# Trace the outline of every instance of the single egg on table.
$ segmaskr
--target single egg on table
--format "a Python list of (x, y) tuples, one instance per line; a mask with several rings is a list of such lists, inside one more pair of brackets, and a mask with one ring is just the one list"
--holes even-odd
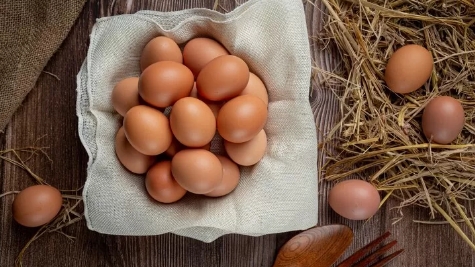
[(251, 95), (243, 95), (234, 98), (224, 104), (219, 111), (217, 121), (217, 129), (222, 138), (233, 143), (241, 143), (249, 141), (257, 135), (264, 127), (266, 123), (268, 114), (267, 105), (258, 97)]
[(170, 38), (164, 36), (160, 36), (154, 38), (147, 43), (143, 49), (141, 53), (140, 63), (141, 71), (143, 71), (149, 66), (154, 63), (162, 61), (173, 61), (182, 64), (183, 60), (182, 52), (177, 43)]
[(195, 79), (202, 69), (212, 60), (220, 56), (224, 55), (228, 55), (229, 53), (220, 43), (212, 39), (200, 37), (201, 38), (195, 38), (187, 42), (183, 50), (183, 64), (189, 68), (193, 72)]
[(413, 44), (409, 44), (402, 47), (395, 51), (390, 58), (387, 64), (385, 72), (385, 82), (389, 89), (396, 93), (405, 94), (410, 93), (418, 89), (424, 85), (430, 77), (433, 69), (434, 62), (431, 53), (425, 48), (421, 46)]
[(216, 121), (215, 116), (209, 106), (201, 100), (191, 97), (186, 97), (177, 101), (173, 106), (170, 115), (170, 127), (176, 139), (182, 144), (188, 147), (201, 147), (206, 145), (211, 142), (216, 132)]
[(113, 89), (111, 96), (111, 101), (114, 108), (121, 116), (125, 116), (126, 112), (131, 108), (140, 104), (140, 97), (138, 91), (138, 85), (139, 77), (128, 77), (118, 82)]
[(189, 96), (194, 84), (194, 80), (192, 72), (188, 68), (181, 64), (171, 61), (161, 61), (151, 65), (144, 70), (140, 76), (138, 86), (139, 94), (143, 100), (152, 106), (159, 108), (166, 108), (172, 105), (181, 98)]
[(463, 129), (465, 122), (465, 115), (463, 107), (459, 101), (449, 96), (440, 96), (431, 100), (424, 109), (422, 117), (422, 128), (424, 134), (429, 141), (441, 144), (449, 144), (457, 138)]
[(36, 227), (41, 226), (51, 221), (59, 212), (62, 206), (62, 196), (59, 190), (51, 186), (45, 185), (37, 185), (28, 187), (20, 192), (15, 198), (12, 205), (13, 217), (19, 224), (28, 227)]
[(187, 191), (177, 183), (172, 174), (171, 169), (171, 161), (161, 161), (152, 166), (148, 171), (146, 175), (145, 182), (146, 189), (149, 195), (154, 199), (159, 202), (164, 203), (172, 203), (177, 201), (184, 197)]
[(164, 152), (169, 148), (172, 141), (172, 133), (169, 126), (169, 120), (163, 113), (151, 107), (144, 105), (140, 105), (134, 107), (128, 111), (123, 121), (123, 125), (127, 139), (134, 148), (140, 153), (151, 156), (155, 156)]
[(196, 85), (199, 96), (207, 100), (216, 101), (228, 100), (239, 95), (244, 89), (248, 83), (250, 74), (249, 73), (249, 69), (246, 63), (238, 57), (231, 55), (224, 55), (214, 59), (203, 68), (197, 78)]
[(233, 161), (242, 166), (251, 166), (259, 162), (263, 157), (266, 151), (267, 145), (267, 137), (263, 128), (255, 137), (248, 141), (243, 143), (234, 143), (224, 140), (224, 146), (226, 151), (228, 155)]
[(217, 156), (220, 161), (222, 165), (223, 171), (223, 176), (222, 181), (214, 190), (209, 193), (205, 194), (206, 196), (213, 197), (219, 197), (227, 195), (231, 193), (236, 188), (239, 183), (240, 177), (240, 173), (239, 166), (231, 160), (225, 156), (217, 155)]
[(130, 144), (125, 135), (124, 127), (121, 127), (118, 131), (116, 135), (115, 142), (115, 149), (116, 155), (120, 163), (128, 170), (133, 173), (140, 174), (146, 173), (149, 168), (155, 161), (155, 157), (153, 156), (145, 155), (139, 152)]
[(195, 194), (206, 194), (211, 192), (222, 183), (223, 175), (223, 167), (218, 157), (208, 150), (200, 149), (185, 149), (180, 151), (173, 157), (171, 162), (172, 174), (176, 181), (186, 190)]
[(338, 183), (330, 190), (328, 200), (329, 205), (335, 212), (341, 216), (351, 220), (364, 220), (370, 218), (378, 211), (381, 199), (378, 191), (373, 185), (365, 181), (352, 179), (354, 180), (346, 180)]

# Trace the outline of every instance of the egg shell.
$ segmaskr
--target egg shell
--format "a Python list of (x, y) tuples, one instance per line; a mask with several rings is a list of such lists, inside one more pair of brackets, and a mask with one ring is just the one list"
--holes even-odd
[(210, 151), (211, 146), (211, 142), (201, 147), (198, 148), (206, 150)]
[(431, 53), (425, 48), (421, 46), (413, 44), (409, 44), (402, 47), (395, 51), (390, 58), (387, 64), (385, 72), (385, 81), (389, 89), (397, 93), (405, 94), (410, 93), (418, 89), (426, 83), (432, 73), (434, 62)]
[(171, 165), (172, 170), (172, 174), (176, 181), (186, 190), (192, 193), (199, 194), (207, 194), (214, 190), (221, 182), (223, 178), (223, 168), (221, 163), (217, 156), (207, 150), (201, 149), (185, 149), (180, 151), (173, 157)]
[(170, 38), (164, 36), (160, 36), (154, 38), (147, 43), (143, 49), (141, 53), (140, 64), (141, 71), (143, 71), (149, 66), (154, 63), (162, 61), (171, 61), (183, 64), (183, 56), (180, 48), (177, 43)]
[(224, 156), (218, 155), (217, 156), (220, 161), (222, 165), (223, 171), (223, 176), (222, 181), (214, 190), (209, 193), (205, 194), (206, 196), (213, 197), (219, 197), (227, 195), (233, 191), (238, 186), (240, 178), (240, 173), (239, 166), (228, 158)]
[(429, 141), (441, 144), (449, 144), (457, 138), (463, 129), (465, 122), (465, 115), (463, 107), (459, 101), (449, 96), (442, 96), (431, 99), (424, 109), (422, 117), (422, 128), (424, 134)]
[(52, 186), (44, 185), (37, 185), (31, 186), (23, 190), (15, 197), (12, 208), (13, 214), (13, 218), (20, 224), (27, 227), (36, 227), (41, 226), (51, 221), (59, 212), (62, 206), (62, 196), (60, 191)]
[(187, 191), (180, 186), (176, 181), (172, 175), (171, 170), (171, 161), (161, 161), (152, 166), (147, 173), (145, 180), (145, 184), (148, 194), (154, 199), (159, 202), (164, 203), (174, 203), (183, 198)]
[(201, 71), (196, 80), (196, 85), (199, 96), (211, 101), (218, 101), (227, 100), (237, 96), (242, 92), (248, 83), (250, 74), (249, 73), (249, 69), (246, 63), (238, 57), (231, 55), (224, 55), (214, 59), (205, 66)]
[(169, 147), (165, 152), (165, 154), (169, 156), (169, 157), (173, 157), (177, 152), (185, 148), (174, 136), (173, 139)]
[(217, 118), (219, 111), (223, 104), (221, 101), (216, 102), (207, 100), (202, 97), (199, 96), (196, 87), (196, 82), (195, 85), (192, 90), (190, 94), (190, 97), (196, 98), (201, 100), (209, 106), (216, 118)]
[(251, 166), (259, 162), (263, 157), (266, 151), (267, 145), (267, 136), (264, 130), (261, 130), (255, 137), (248, 141), (243, 143), (232, 143), (225, 140), (224, 145), (226, 151), (228, 155), (233, 161), (242, 166)]
[(191, 40), (184, 46), (183, 53), (183, 64), (189, 68), (192, 72), (196, 78), (205, 65), (209, 63), (212, 60), (220, 56), (224, 55), (228, 55), (229, 53), (220, 43), (212, 39), (208, 38), (204, 38), (195, 38)]
[[(174, 138), (170, 146), (165, 152), (166, 155), (171, 158), (179, 151), (188, 148), (194, 148), (192, 147), (187, 147), (182, 144), (175, 138)], [(198, 148), (204, 149), (206, 150), (210, 150), (211, 144), (212, 143), (209, 143), (201, 147), (195, 147)]]
[(267, 105), (268, 105), (268, 93), (266, 88), (262, 80), (255, 74), (251, 72), (250, 75), (248, 83), (240, 95), (253, 95), (259, 98)]
[(134, 107), (128, 111), (123, 121), (123, 125), (127, 139), (134, 148), (139, 152), (146, 155), (154, 156), (163, 153), (169, 148), (172, 141), (172, 133), (169, 126), (168, 118), (161, 112), (151, 107), (143, 105), (139, 105)]
[(188, 147), (201, 147), (211, 142), (216, 132), (216, 119), (210, 107), (201, 100), (191, 97), (186, 97), (177, 101), (173, 106), (170, 115), (170, 126), (174, 135), (179, 142)]
[(267, 119), (267, 105), (262, 100), (255, 96), (251, 95), (245, 95), (241, 96), (238, 96), (227, 102), (222, 106), (219, 112), (217, 120), (217, 128), (220, 135), (227, 141), (235, 143), (241, 143), (249, 141), (253, 138), (262, 130), (266, 123)]
[(111, 101), (114, 108), (121, 116), (125, 116), (125, 115), (129, 109), (140, 104), (140, 97), (138, 91), (138, 83), (139, 77), (129, 77), (124, 79), (117, 83), (112, 92), (111, 97)]
[(181, 64), (170, 61), (162, 61), (153, 64), (144, 70), (140, 77), (138, 86), (139, 94), (146, 103), (158, 108), (165, 108), (174, 104), (178, 100), (189, 95), (193, 87), (194, 81), (193, 74), (188, 68)]
[(120, 163), (128, 170), (133, 173), (142, 174), (146, 173), (149, 168), (155, 161), (155, 157), (151, 156), (145, 155), (139, 152), (130, 144), (125, 135), (124, 127), (120, 127), (116, 135), (115, 142), (115, 147), (116, 155)]
[(215, 119), (217, 119), (219, 112), (223, 104), (219, 102), (205, 102), (211, 110), (213, 114), (215, 117)]
[(194, 84), (189, 96), (191, 96), (189, 97), (199, 98), (198, 95), (197, 89), (196, 86), (196, 82), (194, 82)]
[(378, 211), (381, 198), (376, 188), (371, 184), (365, 181), (359, 180), (346, 180), (336, 184), (330, 191), (329, 194), (328, 202), (332, 209), (341, 216), (351, 220), (364, 220), (370, 218)]

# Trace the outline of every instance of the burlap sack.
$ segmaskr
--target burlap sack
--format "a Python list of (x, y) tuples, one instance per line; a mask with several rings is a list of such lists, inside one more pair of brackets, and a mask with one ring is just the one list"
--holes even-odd
[[(89, 51), (78, 77), (78, 95), (77, 110), (80, 138), (89, 155), (86, 184), (83, 193), (86, 208), (85, 215), (89, 229), (102, 233), (117, 235), (156, 235), (170, 232), (208, 242), (228, 233), (235, 233), (254, 236), (309, 228), (317, 223), (317, 150), (316, 129), (308, 98), (311, 68), (310, 52), (303, 6), (301, 0), (252, 0), (225, 15), (210, 10), (198, 9), (167, 13), (145, 11), (130, 15), (123, 15), (99, 19), (93, 29)], [(242, 175), (240, 183), (235, 191), (226, 197), (214, 199), (190, 194), (175, 204), (163, 205), (150, 200), (144, 188), (144, 178), (127, 172), (115, 157), (114, 138), (122, 120), (112, 107), (110, 95), (115, 83), (130, 75), (139, 75), (139, 55), (146, 42), (159, 35), (165, 35), (182, 44), (194, 37), (205, 35), (217, 39), (233, 54), (243, 58), (248, 64), (251, 70), (263, 79), (269, 92), (269, 117), (265, 129), (268, 135), (268, 149), (262, 161), (253, 167), (241, 168)]]
[(44, 67), (66, 37), (69, 31), (80, 12), (86, 0), (0, 0), (0, 7), (0, 131), (3, 130), (13, 114), (34, 86)]

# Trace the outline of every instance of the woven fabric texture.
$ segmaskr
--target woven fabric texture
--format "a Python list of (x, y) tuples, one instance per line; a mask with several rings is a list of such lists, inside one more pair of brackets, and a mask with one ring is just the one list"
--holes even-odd
[(0, 122), (0, 131), (4, 129), (14, 113), (34, 86), (39, 76), (49, 60), (64, 40), (82, 9), (86, 0), (1, 0), (0, 5)]
[[(77, 110), (80, 138), (89, 155), (86, 184), (83, 193), (86, 209), (86, 218), (89, 229), (102, 233), (116, 235), (154, 235), (173, 233), (208, 242), (230, 233), (254, 236), (305, 229), (314, 226), (317, 222), (318, 209), (317, 144), (315, 123), (309, 101), (311, 66), (310, 49), (302, 0), (251, 0), (225, 15), (208, 9), (195, 9), (164, 13), (148, 11), (99, 19), (93, 28), (88, 55), (77, 77), (78, 86)], [(196, 36), (208, 36), (221, 42), (231, 53), (244, 59), (252, 72), (256, 73), (265, 83), (269, 93), (268, 120), (265, 127), (268, 137), (268, 147), (264, 158), (255, 166), (241, 168), (241, 179), (237, 189), (227, 196), (215, 199), (190, 194), (177, 203), (165, 205), (152, 201), (145, 192), (143, 176), (132, 174), (124, 169), (115, 156), (114, 143), (115, 135), (121, 124), (121, 117), (115, 112), (111, 103), (111, 91), (116, 83), (126, 77), (140, 75), (139, 58), (142, 49), (148, 41), (159, 35), (166, 35), (182, 45)], [(223, 150), (215, 142), (211, 147), (216, 154)]]

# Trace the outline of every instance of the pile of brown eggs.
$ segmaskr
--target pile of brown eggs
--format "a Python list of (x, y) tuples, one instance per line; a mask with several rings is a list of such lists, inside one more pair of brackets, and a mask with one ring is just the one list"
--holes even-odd
[[(114, 109), (123, 117), (123, 124), (116, 134), (115, 147), (117, 158), (126, 169), (135, 174), (145, 174), (145, 186), (148, 193), (155, 200), (162, 203), (172, 203), (181, 199), (187, 192), (212, 197), (219, 197), (229, 194), (237, 187), (240, 177), (240, 166), (251, 166), (259, 162), (264, 156), (267, 145), (267, 137), (264, 129), (267, 119), (268, 94), (265, 86), (259, 77), (250, 72), (248, 65), (239, 57), (232, 55), (218, 42), (209, 38), (195, 38), (186, 43), (183, 49), (169, 37), (159, 36), (148, 42), (142, 51), (140, 61), (141, 73), (139, 77), (128, 77), (117, 83), (112, 92), (111, 98)], [(226, 154), (222, 155), (210, 151), (212, 140), (221, 140)]]

